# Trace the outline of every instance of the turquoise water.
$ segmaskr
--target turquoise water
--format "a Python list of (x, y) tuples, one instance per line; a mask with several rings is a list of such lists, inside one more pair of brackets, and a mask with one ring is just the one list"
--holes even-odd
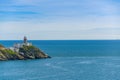
[[(42, 49), (45, 52), (49, 54), (49, 55), (53, 57), (50, 59), (43, 59), (31, 60), (27, 60), (7, 61), (1, 61), (0, 64), (0, 80), (119, 80), (120, 78), (120, 48), (120, 41), (118, 40), (101, 40), (103, 41), (95, 40), (91, 40), (83, 41), (85, 40), (79, 41), (70, 41), (66, 40), (68, 41), (29, 41), (31, 42), (35, 45)], [(4, 44), (7, 48), (8, 47), (12, 46), (13, 43), (18, 42), (22, 42), (20, 41), (0, 41), (0, 43)]]
[(120, 78), (120, 58), (116, 57), (108, 57), (110, 58), (102, 57), (65, 57), (55, 57), (51, 59), (38, 60), (34, 60), (18, 61), (6, 61), (0, 62), (0, 80), (119, 80)]
[[(42, 49), (42, 51), (43, 51), (54, 57), (67, 57), (70, 56), (68, 57), (78, 56), (76, 57), (81, 56), (88, 56), (86, 57), (95, 56), (120, 56), (120, 40), (44, 40), (46, 41), (42, 40), (35, 40), (37, 41), (33, 40), (35, 41), (28, 41), (31, 42), (36, 46)], [(0, 43), (4, 44), (6, 47), (10, 47), (11, 46), (15, 43), (19, 42), (23, 42), (21, 41), (0, 41)]]

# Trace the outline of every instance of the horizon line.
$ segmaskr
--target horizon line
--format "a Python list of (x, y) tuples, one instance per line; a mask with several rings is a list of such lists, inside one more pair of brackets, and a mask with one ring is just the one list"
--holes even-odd
[[(28, 41), (30, 41), (35, 40), (33, 41), (42, 40), (42, 41), (45, 40), (43, 41), (54, 40), (77, 40), (75, 41), (80, 40), (120, 40), (120, 39), (28, 39)], [(6, 40), (8, 39), (4, 40), (0, 40), (1, 41), (10, 41), (14, 41), (14, 38), (13, 40), (12, 39)], [(22, 39), (15, 39), (16, 41), (22, 41)]]

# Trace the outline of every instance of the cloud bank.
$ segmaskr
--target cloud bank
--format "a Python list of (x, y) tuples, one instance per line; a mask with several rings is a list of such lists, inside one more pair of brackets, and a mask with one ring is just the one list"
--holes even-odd
[(0, 29), (1, 40), (16, 39), (20, 39), (25, 35), (29, 37), (31, 39), (39, 40), (63, 39), (111, 39), (120, 39), (120, 22), (119, 24), (120, 18), (120, 8), (119, 10), (120, 1), (116, 0), (91, 0), (93, 1), (87, 0), (48, 0), (1, 0), (0, 3)]

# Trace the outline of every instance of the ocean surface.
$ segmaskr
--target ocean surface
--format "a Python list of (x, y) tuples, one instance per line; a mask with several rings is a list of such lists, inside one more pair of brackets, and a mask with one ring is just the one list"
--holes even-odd
[[(38, 47), (44, 52), (48, 54), (53, 57), (50, 59), (44, 59), (30, 60), (26, 60), (6, 61), (0, 61), (0, 80), (120, 80), (120, 40), (32, 40), (28, 42), (30, 42), (34, 45)], [(2, 44), (6, 47), (10, 47), (15, 43), (22, 43), (22, 41), (18, 41), (17, 40), (13, 41), (0, 41), (0, 44)]]

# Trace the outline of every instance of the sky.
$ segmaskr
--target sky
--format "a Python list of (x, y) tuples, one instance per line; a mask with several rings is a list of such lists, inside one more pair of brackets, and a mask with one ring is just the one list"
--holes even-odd
[(17, 40), (21, 39), (25, 36), (32, 40), (80, 40), (107, 39), (120, 39), (120, 7), (119, 9), (120, 4), (120, 0), (0, 0), (0, 40)]

